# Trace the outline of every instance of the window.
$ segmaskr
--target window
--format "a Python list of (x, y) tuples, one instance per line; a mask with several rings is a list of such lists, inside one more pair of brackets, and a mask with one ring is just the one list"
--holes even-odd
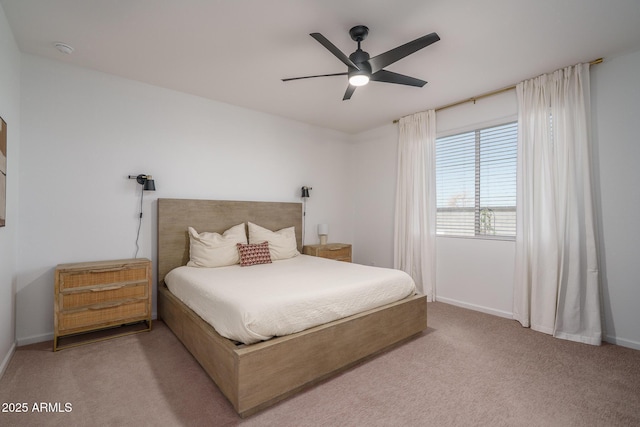
[(436, 231), (438, 235), (496, 237), (511, 238), (515, 237), (516, 227), (516, 188), (517, 122), (506, 124), (436, 139), (436, 174), (437, 212)]

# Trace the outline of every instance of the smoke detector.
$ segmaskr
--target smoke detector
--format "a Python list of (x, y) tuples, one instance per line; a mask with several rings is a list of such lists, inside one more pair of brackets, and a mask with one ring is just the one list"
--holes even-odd
[(71, 54), (74, 50), (75, 49), (67, 44), (61, 42), (57, 42), (53, 44), (59, 52), (66, 54)]

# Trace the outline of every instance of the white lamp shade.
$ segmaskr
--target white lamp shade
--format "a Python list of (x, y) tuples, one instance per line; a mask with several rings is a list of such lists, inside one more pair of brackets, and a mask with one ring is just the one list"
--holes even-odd
[(328, 235), (329, 233), (329, 225), (327, 224), (318, 224), (317, 229), (318, 235)]

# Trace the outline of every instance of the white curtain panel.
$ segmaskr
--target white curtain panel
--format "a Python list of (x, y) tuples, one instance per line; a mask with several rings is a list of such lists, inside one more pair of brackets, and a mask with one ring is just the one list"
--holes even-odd
[(513, 316), (524, 326), (561, 338), (596, 345), (601, 343), (602, 329), (596, 232), (592, 194), (590, 143), (590, 97), (589, 64), (580, 64), (523, 82), (516, 86), (519, 111), (516, 261)]
[(431, 110), (400, 118), (399, 125), (398, 162), (396, 196), (394, 240), (394, 268), (405, 271), (412, 276), (419, 291), (427, 296), (428, 301), (435, 301), (435, 223), (436, 219), (435, 170), (435, 143), (436, 131), (435, 110)]

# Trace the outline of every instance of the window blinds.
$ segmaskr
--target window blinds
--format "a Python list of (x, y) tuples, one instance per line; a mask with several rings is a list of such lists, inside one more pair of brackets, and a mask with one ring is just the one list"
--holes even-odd
[(436, 232), (441, 235), (514, 237), (516, 221), (516, 172), (517, 150), (517, 122), (515, 122), (436, 139), (436, 170), (437, 216)]

